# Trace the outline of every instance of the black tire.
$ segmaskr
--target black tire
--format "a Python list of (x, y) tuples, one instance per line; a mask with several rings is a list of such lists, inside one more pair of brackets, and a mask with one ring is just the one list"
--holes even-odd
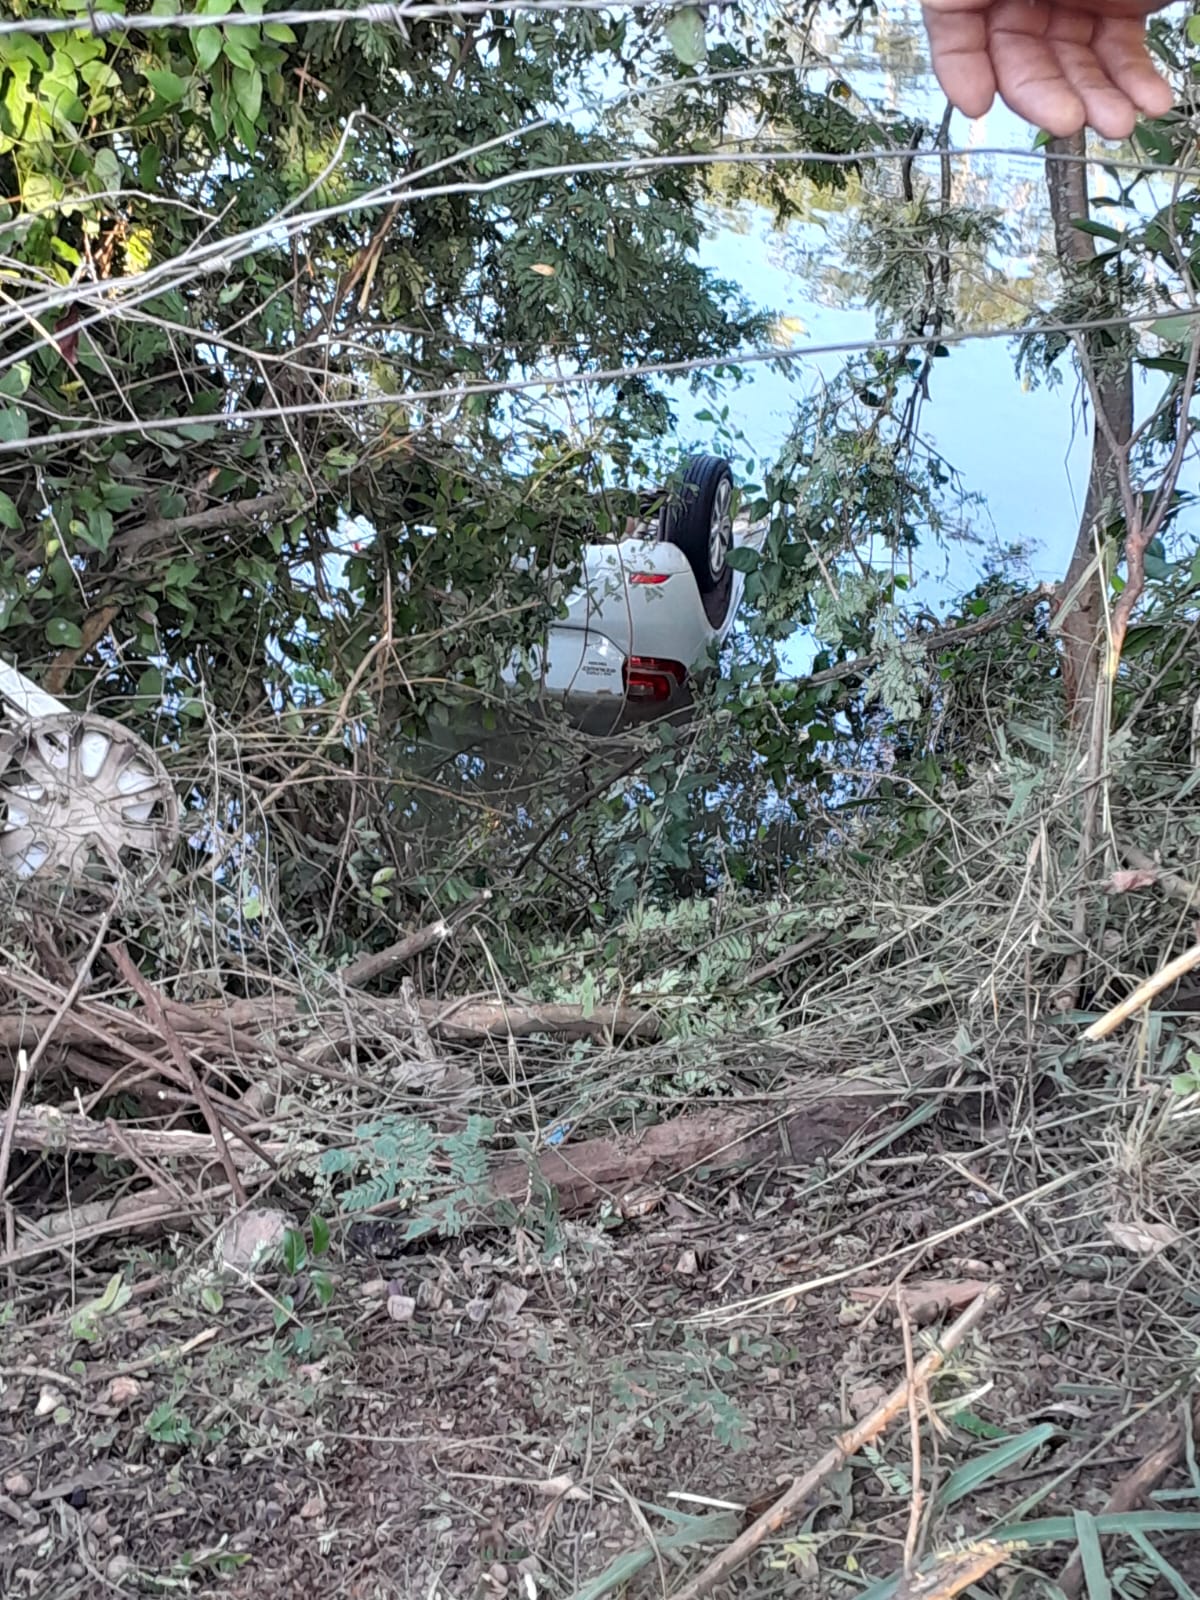
[(692, 568), (708, 620), (717, 627), (726, 619), (732, 588), (732, 572), (725, 558), (732, 543), (733, 474), (726, 459), (708, 455), (692, 457), (687, 462), (680, 487), (660, 510), (659, 537), (682, 550)]

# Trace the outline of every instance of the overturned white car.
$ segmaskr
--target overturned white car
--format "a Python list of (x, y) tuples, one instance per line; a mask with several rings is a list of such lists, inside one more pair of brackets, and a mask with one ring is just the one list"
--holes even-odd
[(514, 685), (528, 672), (539, 694), (564, 702), (572, 718), (591, 730), (662, 715), (690, 703), (692, 682), (733, 627), (744, 588), (744, 574), (730, 565), (729, 552), (738, 547), (760, 548), (766, 527), (735, 513), (735, 487), (730, 463), (719, 456), (690, 457), (677, 490), (644, 503), (642, 517), (630, 521), (620, 542), (590, 544), (584, 550), (582, 578), (566, 601), (566, 614), (551, 625), (545, 640), (523, 662), (515, 657), (504, 677)]

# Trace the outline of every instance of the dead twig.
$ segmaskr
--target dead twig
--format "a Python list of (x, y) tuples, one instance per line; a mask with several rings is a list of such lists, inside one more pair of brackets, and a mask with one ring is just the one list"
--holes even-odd
[(1102, 1040), (1154, 998), (1200, 964), (1200, 942), (1197, 942), (1141, 983), (1132, 993), (1090, 1025), (1082, 1035), (1083, 1040), (1090, 1042)]
[[(1128, 1512), (1140, 1506), (1183, 1455), (1188, 1434), (1182, 1417), (1173, 1426), (1160, 1443), (1116, 1484), (1100, 1515), (1106, 1516)], [(1067, 1600), (1076, 1600), (1082, 1590), (1084, 1573), (1081, 1553), (1077, 1547), (1058, 1579), (1058, 1586)], [(1191, 1423), (1193, 1431), (1200, 1430), (1200, 1395), (1191, 1401)]]
[(914, 1578), (924, 1505), (924, 1498), (921, 1486), (922, 1461), (920, 1431), (920, 1408), (922, 1389), (916, 1379), (911, 1324), (907, 1309), (902, 1299), (897, 1299), (897, 1305), (904, 1347), (908, 1413), (910, 1430), (911, 1478), (912, 1485), (909, 1520), (904, 1544), (903, 1569), (906, 1582)]
[(103, 1154), (130, 1159), (211, 1161), (221, 1159), (220, 1151), (223, 1144), (231, 1162), (240, 1168), (258, 1162), (270, 1170), (288, 1147), (282, 1143), (272, 1143), (258, 1150), (240, 1149), (222, 1135), (219, 1144), (210, 1134), (181, 1129), (139, 1128), (116, 1124), (111, 1118), (103, 1122), (51, 1106), (35, 1106), (13, 1117), (14, 1144), (21, 1149), (65, 1150), (77, 1153)]
[[(39, 1218), (37, 1223), (21, 1223), (22, 1238), (0, 1257), (0, 1268), (30, 1260), (66, 1247), (73, 1249), (82, 1242), (116, 1234), (126, 1235), (142, 1228), (160, 1228), (176, 1222), (197, 1220), (197, 1203), (193, 1200), (182, 1206), (176, 1197), (146, 1190), (111, 1202), (101, 1201)], [(221, 1186), (206, 1192), (206, 1200), (220, 1200), (228, 1195), (227, 1187)]]
[(698, 1600), (730, 1575), (770, 1537), (792, 1520), (810, 1500), (815, 1491), (850, 1459), (881, 1434), (907, 1406), (912, 1385), (925, 1385), (943, 1365), (946, 1356), (970, 1334), (1001, 1295), (1001, 1287), (993, 1284), (947, 1329), (939, 1345), (928, 1352), (906, 1377), (865, 1419), (842, 1435), (825, 1455), (800, 1477), (735, 1540), (674, 1595), (672, 1600)]
[(987, 1540), (974, 1543), (964, 1549), (945, 1556), (926, 1572), (903, 1578), (895, 1593), (894, 1600), (952, 1600), (1006, 1561), (1022, 1547), (1017, 1542), (1003, 1543)]
[(72, 981), (30, 1057), (23, 1049), (18, 1051), (16, 1073), (3, 1133), (0, 1139), (0, 1199), (5, 1195), (15, 1126), (27, 1083), (67, 1012), (73, 1004), (87, 979), (111, 922), (114, 908), (110, 907), (102, 915), (99, 926), (90, 946), (79, 965)]
[[(338, 972), (338, 976), (347, 986), (358, 987), (364, 985), (394, 967), (410, 960), (449, 937), (451, 932), (451, 921), (440, 918), (432, 923), (412, 933), (381, 951), (363, 955), (350, 962)], [(491, 891), (483, 890), (455, 909), (454, 922), (461, 921), (491, 899)]]
[(116, 941), (109, 946), (109, 953), (122, 977), (133, 989), (145, 1008), (154, 1018), (178, 1071), (192, 1093), (220, 1155), (229, 1187), (239, 1209), (246, 1205), (247, 1197), (226, 1139), (223, 1128), (199, 1074), (170, 1023), (156, 992), (136, 967), (121, 944)]

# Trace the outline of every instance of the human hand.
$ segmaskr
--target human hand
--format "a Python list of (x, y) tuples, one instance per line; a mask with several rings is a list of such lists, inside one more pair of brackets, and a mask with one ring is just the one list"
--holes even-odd
[(1139, 114), (1163, 116), (1173, 104), (1172, 90), (1152, 65), (1145, 43), (1146, 16), (1162, 7), (1166, 0), (921, 0), (934, 70), (950, 102), (969, 117), (981, 116), (990, 108), (997, 92), (1013, 111), (1055, 136), (1065, 137), (1088, 125), (1104, 138), (1127, 138)]

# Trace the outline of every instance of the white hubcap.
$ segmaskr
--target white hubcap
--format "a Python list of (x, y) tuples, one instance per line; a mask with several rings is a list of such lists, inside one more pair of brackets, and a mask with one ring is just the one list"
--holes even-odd
[(130, 856), (152, 872), (171, 850), (178, 835), (177, 801), (172, 785), (153, 750), (119, 724), (98, 717), (67, 715), (38, 718), (8, 734), (0, 751), (0, 868), (21, 877), (62, 875), (75, 882), (122, 881), (131, 870)]
[(727, 554), (732, 542), (732, 484), (726, 476), (719, 482), (714, 498), (711, 516), (708, 546), (708, 558), (711, 575), (716, 580), (723, 575), (727, 562)]

